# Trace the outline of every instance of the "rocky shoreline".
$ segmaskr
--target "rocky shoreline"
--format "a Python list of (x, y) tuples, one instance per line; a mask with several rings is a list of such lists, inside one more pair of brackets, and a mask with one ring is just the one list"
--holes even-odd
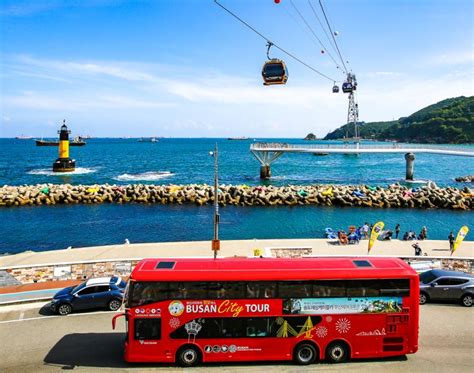
[[(228, 205), (241, 206), (267, 206), (282, 205), (289, 206), (304, 205), (376, 207), (381, 208), (431, 208), (472, 210), (474, 206), (474, 192), (467, 187), (460, 189), (452, 187), (440, 188), (433, 184), (414, 189), (396, 184), (387, 187), (351, 186), (337, 185), (271, 186), (223, 185), (219, 186), (219, 205), (224, 206)], [(0, 187), (0, 207), (40, 205), (71, 204), (132, 203), (167, 204), (189, 204), (204, 205), (213, 203), (213, 187), (205, 184), (179, 185), (159, 185), (135, 184), (122, 186), (105, 184), (101, 185), (39, 184), (35, 185), (11, 186), (7, 185)]]

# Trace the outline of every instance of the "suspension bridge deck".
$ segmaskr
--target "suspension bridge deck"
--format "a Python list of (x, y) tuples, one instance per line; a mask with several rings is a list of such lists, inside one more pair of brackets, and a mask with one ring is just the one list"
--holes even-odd
[(474, 147), (462, 147), (406, 144), (392, 143), (392, 145), (369, 145), (356, 143), (348, 144), (329, 144), (325, 145), (317, 144), (299, 144), (277, 143), (255, 143), (250, 145), (250, 150), (261, 164), (260, 174), (261, 178), (269, 178), (271, 174), (269, 165), (285, 153), (310, 153), (322, 155), (337, 154), (352, 154), (373, 153), (377, 154), (390, 153), (398, 153), (405, 154), (405, 158), (407, 165), (406, 180), (413, 180), (413, 166), (415, 158), (415, 154), (420, 153), (470, 157), (474, 157)]

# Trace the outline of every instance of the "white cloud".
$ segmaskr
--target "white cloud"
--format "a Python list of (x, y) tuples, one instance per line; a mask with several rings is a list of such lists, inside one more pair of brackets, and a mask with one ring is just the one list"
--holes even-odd
[(454, 51), (447, 53), (440, 54), (432, 56), (423, 62), (428, 65), (441, 66), (465, 65), (468, 64), (472, 65), (474, 62), (474, 51), (471, 47), (471, 49), (464, 51)]
[[(331, 94), (331, 84), (297, 85), (293, 80), (284, 86), (264, 87), (258, 77), (230, 76), (217, 71), (201, 69), (197, 72), (187, 66), (172, 66), (111, 61), (66, 61), (42, 59), (25, 56), (12, 58), (8, 62), (3, 79), (8, 81), (9, 91), (3, 93), (4, 114), (15, 119), (22, 118), (25, 123), (41, 116), (43, 124), (64, 114), (75, 118), (76, 123), (81, 122), (85, 132), (93, 132), (97, 135), (114, 135), (109, 131), (118, 129), (122, 135), (160, 134), (164, 136), (226, 136), (243, 135), (255, 137), (304, 137), (309, 131), (321, 136), (345, 123), (347, 113), (347, 94)], [(426, 79), (419, 75), (394, 71), (382, 70), (358, 74), (359, 87), (357, 93), (361, 120), (368, 121), (389, 120), (410, 114), (426, 106), (446, 98), (463, 95), (473, 95), (472, 71), (458, 67)], [(18, 81), (18, 74), (29, 74), (28, 88)]]

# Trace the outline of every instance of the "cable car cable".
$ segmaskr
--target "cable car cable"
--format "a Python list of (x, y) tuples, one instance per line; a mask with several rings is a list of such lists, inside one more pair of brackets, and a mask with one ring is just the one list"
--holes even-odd
[(336, 65), (338, 69), (340, 67), (334, 58), (316, 34), (312, 27), (310, 26), (302, 14), (296, 6), (293, 1), (294, 0), (290, 0), (290, 2), (293, 7), (303, 21), (310, 31), (315, 38), (316, 38), (323, 49), (329, 56)]
[(329, 29), (335, 45), (337, 49), (339, 56), (346, 72), (348, 75), (348, 71), (344, 62), (344, 59), (343, 59), (339, 48), (336, 40), (334, 36), (334, 33), (331, 27), (327, 16), (322, 3), (322, 0), (319, 0), (319, 3)]
[[(334, 52), (337, 53), (337, 51), (332, 40), (329, 36), (323, 24), (318, 15), (311, 2), (311, 0), (308, 0), (308, 3), (311, 8), (314, 15), (322, 29)], [(341, 71), (342, 73), (342, 70)]]
[(276, 44), (272, 42), (266, 37), (234, 13), (218, 2), (218, 0), (214, 0), (215, 3), (231, 15), (242, 23), (261, 37), (267, 41), (267, 43), (272, 43), (272, 47), (273, 46), (308, 68), (314, 72), (327, 79), (332, 82), (336, 79), (333, 79), (309, 65), (308, 64), (289, 52), (285, 50)]

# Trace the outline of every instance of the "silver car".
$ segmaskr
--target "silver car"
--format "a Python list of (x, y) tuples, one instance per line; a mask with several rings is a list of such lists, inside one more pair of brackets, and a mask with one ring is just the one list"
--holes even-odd
[(474, 276), (463, 272), (443, 270), (433, 269), (420, 274), (420, 304), (424, 304), (429, 301), (452, 301), (461, 302), (462, 306), (470, 307), (472, 306), (474, 297)]

